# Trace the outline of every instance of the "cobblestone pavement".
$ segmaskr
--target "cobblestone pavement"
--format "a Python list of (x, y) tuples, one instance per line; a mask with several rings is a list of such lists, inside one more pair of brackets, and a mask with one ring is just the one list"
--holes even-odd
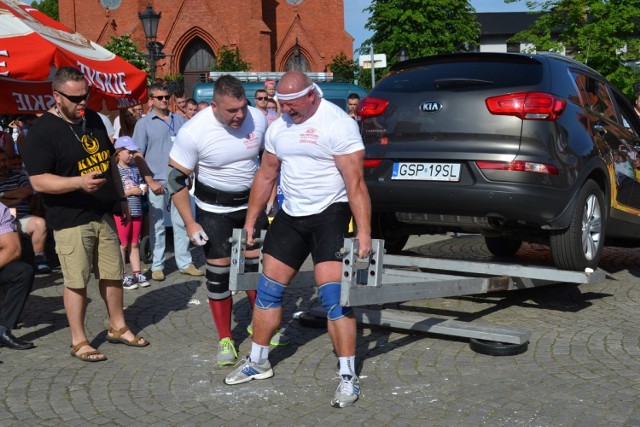
[[(274, 378), (235, 386), (224, 385), (223, 378), (232, 368), (218, 368), (215, 362), (216, 336), (207, 302), (205, 280), (182, 275), (173, 268), (165, 282), (153, 282), (150, 288), (125, 291), (126, 317), (131, 328), (151, 341), (151, 346), (141, 349), (106, 343), (106, 313), (94, 282), (91, 288), (86, 326), (89, 337), (110, 359), (102, 363), (84, 363), (69, 356), (69, 333), (61, 299), (62, 280), (58, 270), (51, 276), (38, 278), (16, 335), (35, 341), (37, 348), (29, 351), (0, 350), (0, 426), (148, 425), (161, 426), (300, 426), (337, 425), (400, 426), (640, 426), (640, 309), (640, 249), (606, 249), (601, 266), (610, 274), (605, 283), (585, 286), (563, 285), (499, 294), (436, 299), (398, 305), (429, 317), (435, 316), (526, 328), (533, 332), (528, 351), (517, 356), (495, 357), (474, 353), (465, 339), (372, 328), (359, 328), (358, 348), (363, 396), (354, 407), (335, 409), (328, 405), (336, 386), (336, 360), (325, 329), (304, 328), (291, 318), (294, 312), (315, 306), (312, 289), (290, 290), (286, 295), (284, 325), (293, 345), (272, 351)], [(441, 237), (412, 239), (408, 245), (413, 254), (466, 260), (492, 260), (479, 236)], [(235, 295), (234, 331), (240, 354), (248, 354), (251, 345), (245, 329), (250, 319), (247, 300), (241, 294)], [(550, 265), (547, 247), (527, 244), (517, 253), (518, 263)], [(194, 252), (200, 266), (204, 260)]]

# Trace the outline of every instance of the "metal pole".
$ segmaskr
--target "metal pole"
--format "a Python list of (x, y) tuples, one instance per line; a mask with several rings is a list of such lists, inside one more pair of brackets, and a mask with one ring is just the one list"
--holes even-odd
[(150, 66), (150, 70), (151, 82), (153, 83), (155, 80), (156, 65), (155, 64), (155, 47), (150, 40), (147, 45), (148, 46), (149, 54)]
[(374, 50), (373, 43), (370, 47), (371, 63), (371, 69), (372, 89), (375, 85), (375, 75)]

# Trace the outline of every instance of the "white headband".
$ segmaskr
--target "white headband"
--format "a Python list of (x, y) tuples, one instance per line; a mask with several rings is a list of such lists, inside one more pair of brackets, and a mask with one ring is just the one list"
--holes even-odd
[(319, 97), (323, 97), (323, 93), (319, 86), (315, 83), (312, 83), (311, 85), (304, 89), (298, 92), (289, 94), (283, 94), (277, 91), (276, 92), (276, 98), (280, 100), (286, 101), (296, 99), (301, 97), (307, 94), (311, 90), (317, 90)]

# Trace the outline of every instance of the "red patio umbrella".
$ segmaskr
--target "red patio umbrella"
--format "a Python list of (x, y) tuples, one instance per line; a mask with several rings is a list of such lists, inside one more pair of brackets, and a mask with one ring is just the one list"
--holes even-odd
[(78, 33), (40, 12), (34, 8), (16, 0), (0, 0), (0, 114), (20, 114), (42, 112), (51, 107), (55, 102), (52, 95), (51, 81), (57, 69), (66, 66), (74, 66), (84, 73), (90, 89), (89, 108), (100, 111), (105, 103), (107, 109), (114, 110), (139, 104), (145, 101), (147, 96), (146, 73)]

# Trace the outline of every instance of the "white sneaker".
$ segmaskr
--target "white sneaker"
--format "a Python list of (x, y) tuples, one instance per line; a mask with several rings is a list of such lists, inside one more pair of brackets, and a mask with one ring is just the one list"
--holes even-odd
[(352, 404), (358, 400), (360, 392), (359, 381), (358, 376), (344, 375), (340, 376), (338, 373), (338, 379), (340, 379), (340, 383), (335, 392), (334, 397), (331, 402), (331, 406), (338, 408), (343, 408)]
[(266, 379), (271, 377), (274, 375), (270, 364), (268, 360), (261, 365), (250, 361), (250, 357), (247, 356), (243, 364), (226, 376), (224, 382), (229, 385), (241, 384), (255, 379)]

